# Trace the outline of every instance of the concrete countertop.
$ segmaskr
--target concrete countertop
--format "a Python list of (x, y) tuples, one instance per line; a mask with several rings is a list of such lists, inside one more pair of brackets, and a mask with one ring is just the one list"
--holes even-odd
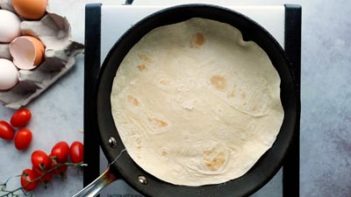
[[(351, 105), (349, 104), (351, 96), (351, 47), (349, 43), (351, 39), (351, 23), (348, 16), (351, 11), (351, 2), (343, 0), (338, 1), (314, 0), (299, 1), (265, 0), (265, 4), (279, 4), (290, 3), (301, 4), (303, 8), (302, 65), (302, 91), (301, 138), (301, 196), (312, 197), (338, 197), (351, 196)], [(0, 141), (0, 182), (10, 176), (20, 174), (23, 169), (30, 166), (30, 153), (36, 149), (42, 149), (48, 152), (57, 141), (64, 140), (71, 142), (75, 140), (82, 140), (83, 134), (83, 55), (78, 58), (76, 66), (72, 71), (33, 103), (28, 106), (33, 112), (33, 119), (29, 127), (33, 130), (34, 140), (30, 149), (25, 152), (18, 152), (12, 144)], [(49, 0), (51, 10), (67, 17), (71, 24), (73, 39), (80, 42), (84, 42), (84, 4), (90, 2), (116, 3), (120, 4), (123, 0), (64, 0)], [(70, 169), (67, 178), (63, 181), (57, 179), (48, 185), (47, 189), (41, 187), (35, 192), (35, 196), (50, 196), (55, 197), (70, 196), (82, 188), (82, 174)], [(263, 4), (261, 0), (254, 0), (237, 1), (231, 0), (216, 0), (217, 4), (228, 3), (236, 5), (257, 4)], [(0, 119), (9, 119), (12, 111), (0, 106)], [(181, 3), (190, 1), (184, 0), (164, 0), (156, 3), (166, 4), (174, 2)], [(151, 0), (135, 0), (135, 4), (156, 4)], [(19, 184), (14, 180), (12, 185)], [(214, 2), (208, 0), (199, 2)]]

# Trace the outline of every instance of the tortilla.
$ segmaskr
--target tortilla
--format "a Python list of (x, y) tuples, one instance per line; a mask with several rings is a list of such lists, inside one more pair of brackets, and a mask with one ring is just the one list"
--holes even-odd
[(128, 53), (120, 65), (113, 83), (111, 99), (113, 117), (120, 136), (131, 158), (142, 168), (149, 173), (162, 180), (176, 185), (197, 186), (222, 183), (243, 176), (273, 144), (282, 124), (284, 114), (280, 98), (280, 79), (278, 74), (265, 51), (252, 41), (244, 41), (239, 30), (230, 25), (202, 18), (193, 18), (180, 23), (159, 27), (146, 34)]

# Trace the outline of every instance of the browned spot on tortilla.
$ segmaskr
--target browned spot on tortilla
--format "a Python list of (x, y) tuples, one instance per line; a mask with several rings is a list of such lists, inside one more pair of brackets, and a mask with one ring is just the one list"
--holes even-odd
[(135, 148), (139, 149), (143, 148), (139, 145)]
[(170, 84), (170, 80), (165, 79), (161, 79), (159, 82), (160, 84), (165, 85), (169, 85)]
[(135, 106), (139, 106), (140, 103), (137, 98), (134, 97), (130, 95), (128, 95), (128, 102)]
[(166, 121), (155, 118), (149, 118), (149, 120), (152, 124), (158, 128), (163, 128), (169, 125), (168, 124)]
[(144, 54), (138, 54), (138, 57), (143, 61), (148, 63), (152, 62), (151, 58), (148, 56)]
[(213, 86), (218, 90), (222, 90), (225, 89), (225, 88), (227, 84), (227, 83), (224, 77), (219, 75), (215, 75), (211, 77), (210, 81)]
[(198, 34), (197, 32), (194, 36), (193, 34), (191, 46), (194, 47), (198, 48), (202, 46), (205, 42), (206, 41), (204, 36), (203, 34), (198, 32)]
[(225, 154), (222, 152), (216, 154), (211, 151), (204, 151), (203, 154), (204, 154), (203, 156), (204, 160), (203, 158), (204, 163), (209, 170), (214, 171), (218, 170), (219, 169), (224, 165), (225, 161)]
[(164, 150), (162, 150), (161, 154), (162, 156), (166, 156), (168, 153)]
[(136, 67), (141, 71), (142, 71), (146, 69), (146, 65), (144, 64), (140, 64)]

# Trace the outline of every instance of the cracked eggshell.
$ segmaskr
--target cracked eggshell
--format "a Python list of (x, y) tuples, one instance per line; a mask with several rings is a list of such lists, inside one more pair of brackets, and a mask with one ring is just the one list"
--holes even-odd
[(0, 91), (8, 90), (10, 89), (16, 85), (18, 81), (19, 73), (14, 64), (10, 61), (6, 59), (0, 59)]
[(20, 26), (22, 34), (27, 35), (31, 35), (39, 38), (43, 42), (47, 49), (60, 50), (66, 47), (71, 43), (70, 38), (70, 26), (66, 18), (53, 13), (49, 13), (43, 17), (40, 21), (23, 21)]
[(0, 42), (4, 43), (8, 43), (10, 42), (16, 37), (20, 35), (20, 19), (13, 13), (7, 10), (0, 9)]
[(17, 68), (24, 70), (30, 70), (35, 68), (43, 61), (44, 53), (44, 46), (41, 41), (36, 38), (29, 36), (21, 36), (12, 41), (9, 47), (10, 49), (11, 56), (13, 57), (13, 61)]

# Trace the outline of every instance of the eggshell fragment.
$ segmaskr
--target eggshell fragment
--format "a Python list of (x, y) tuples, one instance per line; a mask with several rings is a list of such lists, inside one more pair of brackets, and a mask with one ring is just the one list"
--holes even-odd
[(13, 87), (17, 84), (18, 80), (19, 73), (14, 64), (10, 61), (6, 59), (0, 59), (0, 91), (11, 89)]
[(12, 0), (12, 5), (16, 12), (22, 17), (26, 19), (30, 19), (35, 20), (42, 18), (45, 15), (46, 9), (48, 2), (47, 0)]
[(29, 36), (21, 36), (12, 41), (9, 47), (11, 55), (12, 55), (14, 63), (17, 67), (18, 68), (24, 70), (29, 70), (33, 69), (39, 65), (43, 60), (44, 54), (44, 46), (41, 41), (36, 38)]
[(47, 49), (60, 50), (66, 47), (71, 44), (71, 29), (67, 18), (58, 15), (53, 13), (49, 13), (43, 17), (40, 21), (28, 21), (26, 20), (21, 22), (21, 33), (24, 35), (29, 35), (40, 38), (40, 39), (45, 45)]
[(11, 42), (14, 38), (20, 35), (20, 19), (13, 13), (9, 11), (0, 9), (0, 42), (7, 43)]

